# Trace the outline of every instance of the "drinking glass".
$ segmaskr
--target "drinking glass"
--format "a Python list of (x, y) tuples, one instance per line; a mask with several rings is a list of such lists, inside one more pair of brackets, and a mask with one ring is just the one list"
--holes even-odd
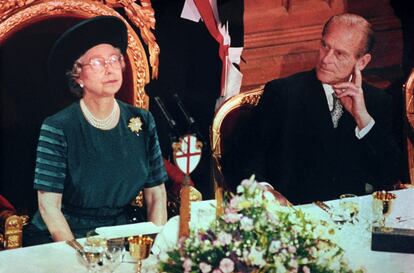
[(120, 265), (123, 259), (124, 252), (125, 248), (125, 239), (123, 238), (114, 238), (112, 239), (108, 239), (107, 241), (105, 255), (106, 268), (107, 268), (110, 273), (114, 272), (116, 268)]
[(88, 273), (93, 273), (98, 272), (100, 271), (98, 265), (98, 263), (103, 260), (102, 259), (106, 249), (106, 239), (101, 236), (98, 235), (94, 232), (88, 232), (86, 236), (86, 240), (83, 247), (84, 250), (83, 257), (88, 264)]
[(353, 194), (341, 194), (340, 197), (339, 206), (342, 212), (343, 219), (350, 223), (353, 223), (358, 221), (358, 216), (360, 208), (359, 201), (357, 195)]
[(380, 227), (382, 231), (387, 231), (392, 230), (387, 228), (386, 227), (386, 220), (389, 215), (392, 211), (394, 201), (396, 197), (395, 193), (391, 193), (386, 191), (377, 191), (372, 194), (372, 225), (375, 226)]

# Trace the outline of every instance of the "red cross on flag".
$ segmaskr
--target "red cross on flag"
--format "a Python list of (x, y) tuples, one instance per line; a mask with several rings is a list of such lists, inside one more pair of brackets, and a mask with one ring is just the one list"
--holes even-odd
[(195, 169), (200, 161), (201, 157), (201, 153), (202, 143), (193, 135), (186, 135), (181, 138), (179, 142), (173, 144), (173, 154), (176, 166), (184, 173), (188, 175)]

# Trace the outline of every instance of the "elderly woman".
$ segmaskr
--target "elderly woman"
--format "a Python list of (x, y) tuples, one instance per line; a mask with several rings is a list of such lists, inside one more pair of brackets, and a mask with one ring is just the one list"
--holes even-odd
[(114, 97), (121, 87), (123, 78), (122, 73), (125, 65), (123, 57), (127, 47), (127, 28), (120, 19), (110, 16), (99, 16), (81, 22), (64, 33), (55, 44), (49, 57), (50, 76), (54, 79), (55, 85), (64, 80), (65, 72), (71, 90), (80, 96), (80, 100), (52, 116), (45, 119), (41, 127), (37, 151), (34, 187), (38, 192), (39, 213), (34, 216), (28, 236), (36, 236), (39, 242), (41, 232), (47, 230), (54, 241), (67, 240), (85, 236), (86, 232), (101, 226), (110, 226), (128, 223), (127, 206), (143, 188), (148, 220), (160, 226), (166, 222), (166, 196), (164, 182), (167, 178), (159, 146), (154, 120), (149, 112), (118, 101)]

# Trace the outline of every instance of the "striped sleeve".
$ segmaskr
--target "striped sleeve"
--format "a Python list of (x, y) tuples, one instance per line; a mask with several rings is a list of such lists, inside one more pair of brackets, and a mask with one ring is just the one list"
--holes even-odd
[(64, 182), (66, 177), (67, 159), (67, 142), (63, 130), (47, 124), (43, 123), (40, 130), (40, 134), (37, 149), (36, 165), (35, 169), (34, 188), (37, 190), (42, 190), (51, 192), (62, 193), (64, 188)]
[(149, 138), (149, 159), (148, 157), (149, 163), (149, 170), (148, 179), (144, 187), (147, 188), (153, 187), (161, 184), (167, 180), (168, 178), (164, 165), (161, 151), (158, 140), (158, 136), (156, 130), (155, 122), (150, 112), (149, 115), (149, 133), (150, 131)]

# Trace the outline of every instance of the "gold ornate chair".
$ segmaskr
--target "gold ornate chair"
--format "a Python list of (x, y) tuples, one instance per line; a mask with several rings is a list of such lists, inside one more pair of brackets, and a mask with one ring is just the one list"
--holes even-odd
[(404, 130), (406, 137), (407, 144), (408, 164), (410, 180), (410, 184), (414, 185), (414, 69), (413, 69), (406, 82), (404, 85), (403, 89), (405, 93), (405, 116), (406, 120)]
[(224, 175), (223, 177), (222, 163), (221, 161), (223, 156), (228, 148), (237, 127), (241, 122), (246, 121), (250, 114), (252, 109), (257, 105), (262, 95), (264, 86), (261, 86), (255, 89), (241, 93), (229, 99), (216, 111), (211, 130), (211, 140), (213, 164), (213, 179), (216, 185), (218, 185), (228, 189)]
[(29, 219), (27, 215), (17, 215), (14, 207), (10, 203), (7, 199), (0, 195), (0, 250), (5, 249), (10, 249), (20, 247), (22, 243), (22, 232), (23, 226), (27, 224)]
[[(112, 15), (123, 19), (128, 29), (128, 46), (126, 60), (126, 68), (123, 86), (116, 97), (141, 108), (148, 109), (148, 99), (144, 88), (150, 79), (150, 65), (152, 78), (156, 78), (158, 74), (158, 62), (159, 48), (151, 31), (155, 26), (154, 12), (151, 6), (150, 0), (141, 0), (140, 6), (132, 0), (7, 0), (1, 0), (0, 5), (0, 24), (1, 72), (0, 79), (3, 105), (2, 114), (8, 114), (2, 127), (2, 139), (10, 139), (3, 147), (20, 140), (16, 135), (23, 134), (32, 138), (27, 146), (31, 148), (36, 146), (38, 124), (45, 116), (31, 122), (33, 127), (29, 128), (19, 123), (18, 110), (13, 108), (18, 100), (29, 100), (33, 96), (23, 92), (39, 92), (39, 96), (47, 96), (48, 107), (54, 103), (57, 110), (69, 104), (65, 94), (40, 94), (39, 90), (45, 89), (44, 79), (38, 76), (45, 70), (46, 57), (53, 43), (59, 35), (82, 19), (100, 15)], [(0, 248), (15, 248), (21, 246), (22, 227), (27, 218), (23, 218), (8, 210), (2, 210), (0, 214), (0, 233), (2, 240)], [(19, 179), (11, 176), (6, 179), (2, 176), (2, 187), (6, 188), (17, 184), (17, 194), (24, 204), (29, 204), (27, 196), (21, 196), (21, 183), (32, 184), (33, 179), (27, 179), (23, 182)], [(34, 147), (32, 152), (19, 155), (22, 161), (13, 165), (22, 164), (22, 172), (32, 172), (31, 160), (34, 162)], [(36, 82), (24, 83), (24, 79), (28, 76), (23, 70), (12, 70), (15, 66), (22, 68), (27, 65), (31, 67), (28, 71), (33, 73), (32, 79)], [(25, 104), (37, 109), (39, 116), (45, 115), (40, 99)], [(150, 57), (150, 64), (140, 39), (135, 30), (139, 31), (142, 39), (147, 46)], [(117, 12), (122, 8), (129, 22)], [(35, 114), (24, 115), (24, 119), (34, 119)], [(5, 158), (15, 151), (8, 153), (2, 154)], [(10, 79), (9, 75), (18, 75)], [(138, 202), (142, 202), (142, 198), (137, 198)], [(14, 61), (14, 66), (8, 65)]]

